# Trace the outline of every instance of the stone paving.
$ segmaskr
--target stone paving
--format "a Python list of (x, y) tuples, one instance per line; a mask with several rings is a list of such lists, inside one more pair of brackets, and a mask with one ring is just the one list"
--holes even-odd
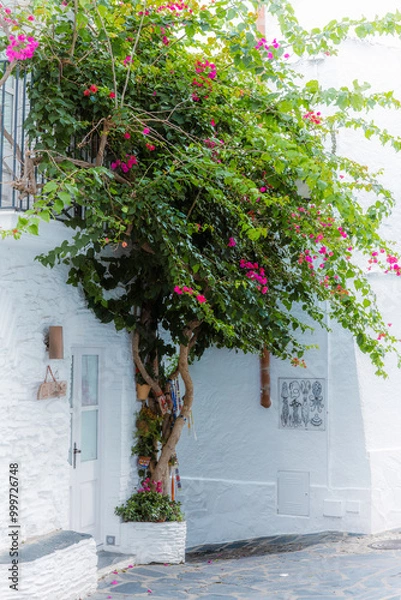
[[(401, 600), (401, 529), (376, 536), (367, 536), (332, 533), (313, 534), (304, 536), (279, 536), (211, 546), (199, 546), (188, 551), (186, 565), (153, 565), (140, 566), (130, 565), (100, 580), (97, 592), (89, 596), (86, 600), (140, 600), (145, 599), (200, 600), (325, 600), (354, 598), (360, 600)], [(371, 544), (381, 544), (387, 540), (396, 540), (399, 549), (387, 550), (372, 548)]]

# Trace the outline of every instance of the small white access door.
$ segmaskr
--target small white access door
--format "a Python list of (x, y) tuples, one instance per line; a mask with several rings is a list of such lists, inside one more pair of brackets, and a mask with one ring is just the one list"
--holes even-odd
[(73, 350), (71, 395), (70, 399), (71, 427), (70, 461), (71, 469), (70, 506), (70, 528), (76, 531), (91, 534), (97, 543), (101, 543), (100, 518), (100, 434), (101, 430), (100, 377), (100, 351), (91, 348)]

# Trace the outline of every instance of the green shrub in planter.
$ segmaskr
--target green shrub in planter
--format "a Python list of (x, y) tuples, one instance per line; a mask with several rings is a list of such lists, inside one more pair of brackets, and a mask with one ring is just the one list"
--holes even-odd
[(124, 522), (162, 522), (183, 521), (184, 517), (181, 511), (181, 503), (173, 500), (161, 493), (161, 485), (159, 481), (156, 485), (156, 489), (154, 492), (149, 486), (149, 480), (144, 481), (143, 486), (128, 499), (124, 504), (115, 508), (115, 514), (121, 517)]

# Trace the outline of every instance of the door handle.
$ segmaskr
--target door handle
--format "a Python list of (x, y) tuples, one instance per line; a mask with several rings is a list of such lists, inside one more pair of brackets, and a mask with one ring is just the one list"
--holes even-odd
[(78, 444), (74, 443), (73, 454), (73, 467), (75, 470), (76, 466), (76, 455), (82, 452), (80, 451), (82, 450), (77, 449), (77, 445)]

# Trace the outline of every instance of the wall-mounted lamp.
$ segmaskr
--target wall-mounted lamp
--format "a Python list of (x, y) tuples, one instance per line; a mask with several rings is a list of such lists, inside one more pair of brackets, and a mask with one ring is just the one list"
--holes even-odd
[(63, 328), (60, 326), (50, 326), (48, 333), (48, 345), (49, 359), (64, 359), (63, 344)]

